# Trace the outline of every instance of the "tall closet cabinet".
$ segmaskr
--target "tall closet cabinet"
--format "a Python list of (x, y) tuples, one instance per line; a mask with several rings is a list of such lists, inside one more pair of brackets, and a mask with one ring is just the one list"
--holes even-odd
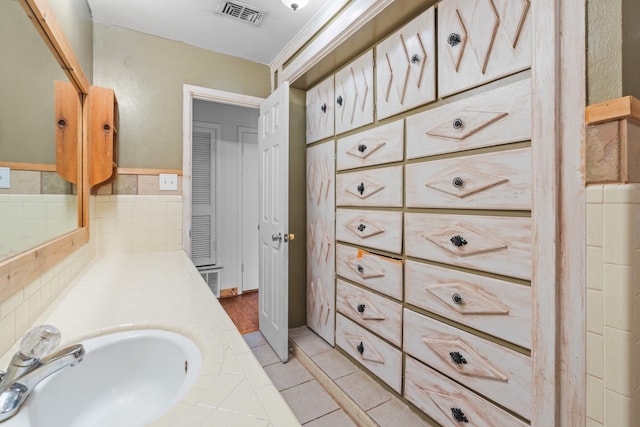
[(532, 276), (532, 184), (531, 63), (532, 51), (530, 2), (509, 0), (443, 0), (412, 19), (307, 92), (307, 147), (308, 326), (359, 363), (362, 368), (441, 425), (524, 426), (531, 420)]

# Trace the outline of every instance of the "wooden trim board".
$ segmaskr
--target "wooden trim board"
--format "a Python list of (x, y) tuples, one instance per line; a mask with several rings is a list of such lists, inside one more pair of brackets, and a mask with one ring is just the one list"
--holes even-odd
[(585, 121), (587, 125), (591, 125), (605, 122), (631, 118), (640, 121), (640, 100), (632, 96), (623, 97), (603, 102), (590, 105), (585, 108)]

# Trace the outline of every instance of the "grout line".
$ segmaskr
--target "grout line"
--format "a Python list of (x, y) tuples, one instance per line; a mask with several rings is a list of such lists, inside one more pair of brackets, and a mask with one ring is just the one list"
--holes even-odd
[(290, 346), (293, 348), (293, 354), (326, 391), (339, 405), (352, 420), (358, 425), (364, 427), (377, 427), (378, 425), (369, 415), (366, 411), (362, 408), (325, 373), (317, 366), (310, 356), (306, 355), (301, 349), (293, 340), (289, 339)]

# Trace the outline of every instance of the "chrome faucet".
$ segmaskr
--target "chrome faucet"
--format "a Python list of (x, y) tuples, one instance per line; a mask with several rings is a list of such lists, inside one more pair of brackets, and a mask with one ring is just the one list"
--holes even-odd
[(59, 345), (61, 337), (60, 331), (52, 325), (42, 325), (27, 332), (21, 339), (19, 351), (13, 357), (6, 372), (0, 371), (0, 423), (16, 415), (34, 388), (44, 379), (63, 368), (76, 365), (83, 359), (85, 352), (83, 345), (73, 345), (65, 348), (53, 354), (48, 354)]

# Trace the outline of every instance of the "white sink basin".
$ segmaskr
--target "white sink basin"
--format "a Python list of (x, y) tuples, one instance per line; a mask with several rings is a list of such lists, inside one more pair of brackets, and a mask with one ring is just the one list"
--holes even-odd
[(202, 359), (198, 347), (190, 340), (180, 334), (159, 330), (141, 330), (109, 334), (83, 341), (86, 353), (83, 361), (74, 367), (68, 367), (51, 376), (36, 387), (19, 413), (4, 425), (10, 426), (49, 427), (125, 427), (144, 426), (171, 408), (192, 386), (201, 368)]

